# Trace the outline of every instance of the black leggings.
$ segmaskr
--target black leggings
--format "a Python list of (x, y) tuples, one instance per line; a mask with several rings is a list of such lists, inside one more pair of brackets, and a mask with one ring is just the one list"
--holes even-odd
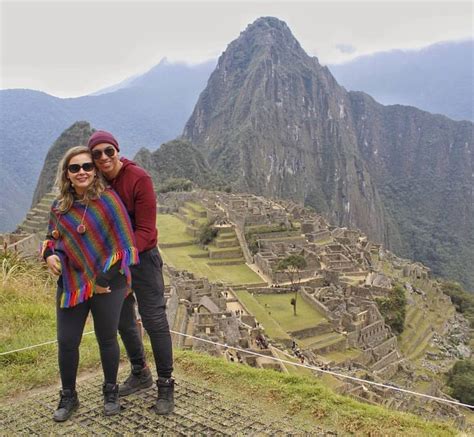
[(120, 351), (117, 339), (117, 331), (122, 306), (126, 293), (126, 288), (111, 288), (113, 292), (104, 294), (97, 294), (88, 300), (71, 308), (59, 308), (59, 297), (62, 290), (58, 287), (56, 303), (57, 319), (58, 359), (63, 389), (75, 389), (79, 358), (79, 348), (86, 320), (90, 310), (93, 316), (95, 333), (99, 346), (105, 383), (116, 384), (119, 363)]

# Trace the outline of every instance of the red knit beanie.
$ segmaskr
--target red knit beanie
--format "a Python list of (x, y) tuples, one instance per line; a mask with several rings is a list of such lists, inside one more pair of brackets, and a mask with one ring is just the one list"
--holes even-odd
[(99, 131), (94, 132), (91, 136), (88, 142), (88, 147), (91, 151), (96, 145), (104, 143), (113, 145), (116, 149), (118, 151), (120, 150), (118, 142), (112, 134), (106, 131), (99, 130)]

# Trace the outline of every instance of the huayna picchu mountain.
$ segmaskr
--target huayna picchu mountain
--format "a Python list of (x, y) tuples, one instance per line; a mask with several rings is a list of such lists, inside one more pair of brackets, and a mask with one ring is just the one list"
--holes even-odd
[(473, 162), (473, 123), (458, 122), (406, 106), (382, 106), (364, 93), (347, 91), (337, 83), (327, 68), (320, 65), (317, 59), (306, 54), (285, 23), (275, 18), (263, 17), (250, 24), (221, 56), (184, 129), (183, 136), (202, 152), (212, 168), (222, 174), (237, 190), (301, 201), (326, 214), (334, 224), (356, 226), (398, 254), (419, 260), (432, 267), (434, 272), (460, 281), (474, 290), (474, 273), (470, 267), (474, 263)]

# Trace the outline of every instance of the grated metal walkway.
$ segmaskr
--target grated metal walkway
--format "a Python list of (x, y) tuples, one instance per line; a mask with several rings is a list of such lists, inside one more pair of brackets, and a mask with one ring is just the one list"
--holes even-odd
[(168, 416), (158, 416), (153, 410), (156, 393), (154, 388), (121, 399), (122, 411), (119, 415), (108, 417), (104, 416), (102, 410), (101, 377), (95, 376), (82, 381), (77, 385), (81, 405), (68, 422), (56, 423), (51, 419), (58, 402), (58, 390), (49, 390), (9, 405), (0, 405), (0, 435), (44, 435), (48, 434), (63, 435), (130, 435), (134, 434), (175, 435), (243, 435), (247, 436), (258, 435), (284, 436), (289, 435), (329, 435), (320, 428), (303, 429), (294, 426), (290, 417), (284, 421), (275, 421), (261, 413), (255, 405), (244, 405), (240, 402), (226, 397), (214, 391), (200, 386), (178, 377), (175, 388), (175, 412)]

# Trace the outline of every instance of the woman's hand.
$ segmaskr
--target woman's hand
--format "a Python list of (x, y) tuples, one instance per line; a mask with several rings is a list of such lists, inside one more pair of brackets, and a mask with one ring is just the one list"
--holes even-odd
[(105, 287), (100, 286), (96, 284), (95, 287), (95, 294), (104, 294), (112, 292), (109, 286)]
[(50, 255), (46, 260), (47, 265), (50, 272), (57, 276), (61, 275), (61, 265), (60, 258), (56, 255)]

